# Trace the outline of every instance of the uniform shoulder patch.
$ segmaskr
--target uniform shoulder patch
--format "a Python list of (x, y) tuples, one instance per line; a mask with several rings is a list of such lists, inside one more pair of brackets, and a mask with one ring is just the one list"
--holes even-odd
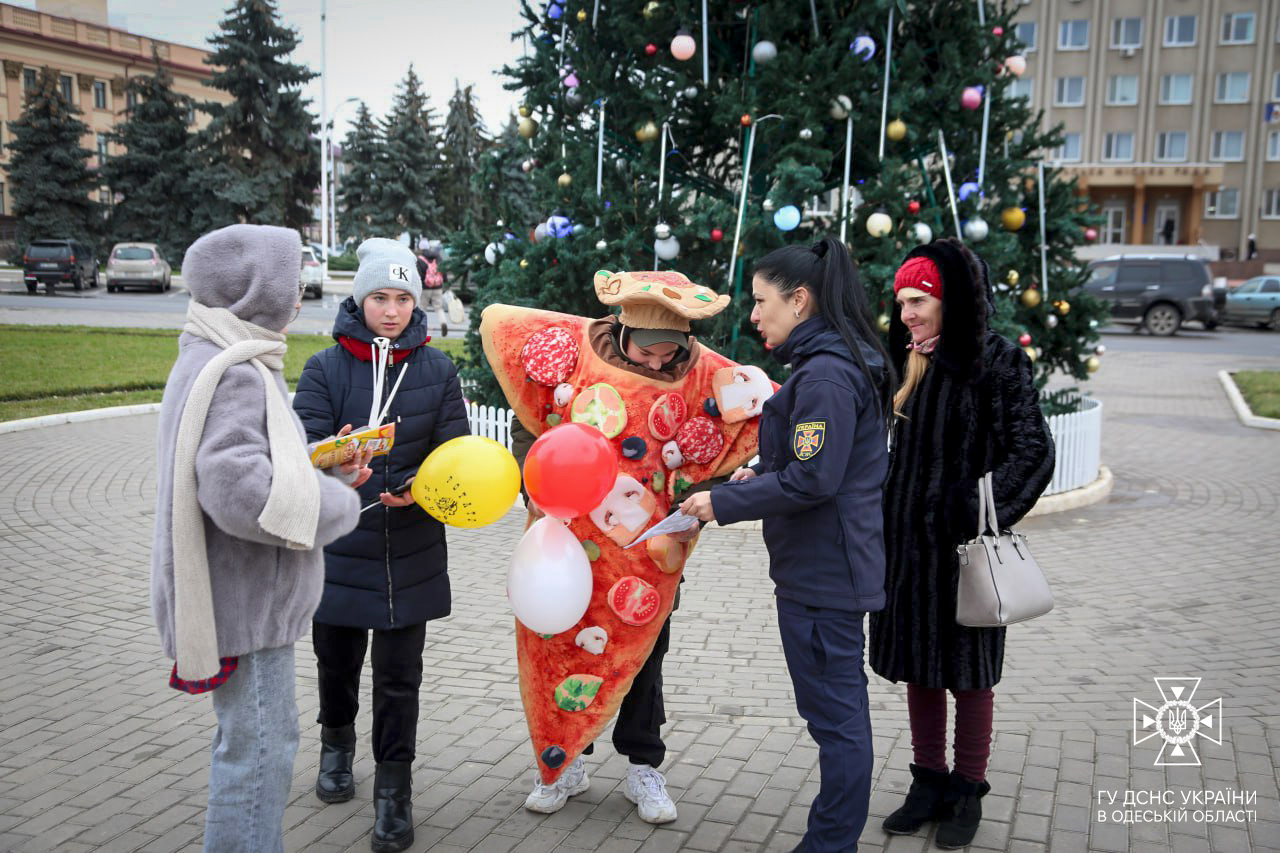
[(802, 461), (810, 459), (817, 455), (823, 445), (826, 425), (826, 421), (811, 421), (796, 424), (793, 439), (793, 449), (797, 458)]

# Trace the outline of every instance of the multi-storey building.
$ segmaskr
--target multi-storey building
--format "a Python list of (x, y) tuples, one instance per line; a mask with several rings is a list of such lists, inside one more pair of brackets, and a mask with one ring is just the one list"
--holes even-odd
[(1043, 109), (1046, 125), (1062, 124), (1065, 144), (1051, 154), (1104, 214), (1099, 243), (1136, 245), (1187, 244), (1220, 248), (1222, 259), (1246, 259), (1252, 233), (1260, 250), (1280, 250), (1280, 4), (1276, 0), (1017, 0), (1016, 32), (1026, 44), (1027, 71), (1015, 84), (1017, 93), (1030, 97), (1032, 109)]
[[(25, 91), (34, 85), (43, 66), (57, 71), (64, 96), (81, 110), (89, 129), (82, 146), (95, 153), (94, 166), (114, 153), (106, 135), (124, 116), (126, 101), (125, 84), (130, 77), (154, 73), (154, 53), (174, 79), (174, 89), (199, 101), (228, 100), (226, 93), (206, 86), (212, 70), (205, 62), (207, 50), (161, 41), (107, 26), (107, 0), (38, 0), (36, 10), (0, 3), (0, 58), (3, 70), (0, 80), (0, 145), (9, 141), (7, 122), (17, 119), (23, 111)], [(0, 153), (0, 218), (12, 223), (6, 171), (7, 153)], [(207, 121), (203, 113), (192, 112), (192, 125)], [(101, 189), (100, 200), (108, 201), (107, 190)]]

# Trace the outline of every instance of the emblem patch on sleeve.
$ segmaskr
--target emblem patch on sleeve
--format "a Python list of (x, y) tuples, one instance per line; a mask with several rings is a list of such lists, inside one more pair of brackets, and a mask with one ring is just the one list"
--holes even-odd
[(796, 424), (793, 442), (793, 449), (797, 458), (802, 461), (813, 458), (822, 449), (825, 432), (825, 421), (813, 421)]

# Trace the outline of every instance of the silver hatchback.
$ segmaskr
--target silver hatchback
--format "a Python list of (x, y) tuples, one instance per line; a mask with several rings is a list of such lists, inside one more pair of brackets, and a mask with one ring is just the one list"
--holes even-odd
[(108, 258), (105, 275), (108, 292), (123, 291), (125, 287), (145, 287), (161, 293), (171, 288), (171, 266), (164, 258), (156, 244), (148, 243), (119, 243), (114, 246)]

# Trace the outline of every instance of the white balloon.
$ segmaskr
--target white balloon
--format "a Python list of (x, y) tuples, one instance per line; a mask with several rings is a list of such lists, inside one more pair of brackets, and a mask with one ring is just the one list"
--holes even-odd
[(540, 634), (558, 634), (572, 628), (585, 614), (591, 598), (593, 581), (589, 560), (581, 544), (560, 520), (545, 516), (533, 524), (520, 540), (514, 552), (507, 580), (507, 594), (516, 618), (529, 629)]

